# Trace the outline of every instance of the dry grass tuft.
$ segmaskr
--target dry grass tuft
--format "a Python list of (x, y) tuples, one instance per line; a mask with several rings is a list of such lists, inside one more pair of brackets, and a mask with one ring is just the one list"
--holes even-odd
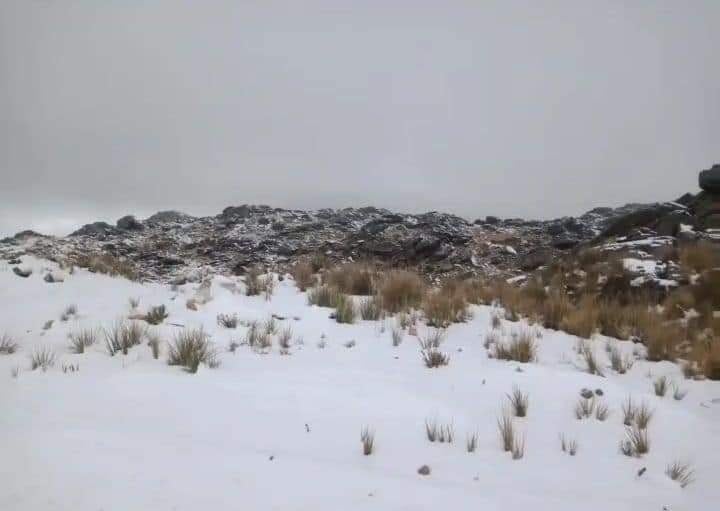
[(665, 473), (670, 479), (679, 483), (683, 489), (694, 481), (694, 471), (689, 463), (676, 461), (666, 467)]
[(578, 448), (578, 444), (576, 440), (567, 440), (565, 436), (562, 433), (560, 436), (561, 448), (562, 452), (569, 454), (571, 456), (575, 456), (577, 452)]
[(431, 349), (427, 350), (421, 350), (421, 357), (424, 363), (427, 368), (435, 368), (448, 365), (449, 363), (449, 356), (437, 349)]
[(42, 369), (40, 370), (45, 371), (49, 368), (55, 366), (56, 354), (49, 346), (37, 346), (30, 355), (31, 370)]
[(494, 356), (500, 360), (515, 361), (523, 363), (534, 362), (537, 358), (537, 348), (533, 333), (527, 329), (522, 329), (511, 334), (511, 339), (509, 343), (505, 342), (499, 342), (494, 345)]
[(491, 316), (491, 324), (493, 329), (500, 329), (502, 326), (502, 319), (500, 315), (494, 312)]
[(445, 337), (445, 330), (439, 328), (437, 329), (429, 330), (427, 334), (418, 338), (418, 341), (422, 350), (438, 349), (444, 341)]
[(360, 302), (359, 309), (360, 316), (362, 320), (368, 320), (375, 321), (382, 318), (382, 304), (380, 298), (376, 295), (364, 299)]
[(665, 376), (661, 376), (655, 380), (653, 385), (654, 387), (655, 395), (660, 397), (664, 397), (667, 392), (669, 385), (669, 379)]
[(162, 323), (169, 315), (167, 312), (165, 305), (160, 305), (158, 306), (153, 306), (146, 314), (143, 319), (148, 323), (152, 325), (158, 325)]
[(395, 313), (418, 307), (422, 302), (425, 292), (425, 284), (421, 278), (415, 273), (407, 271), (398, 270), (387, 273), (379, 284), (378, 290), (381, 297), (384, 309), (391, 313)]
[(521, 438), (516, 435), (513, 444), (512, 451), (511, 449), (512, 455), (512, 459), (515, 460), (521, 459), (524, 457), (525, 445), (525, 438), (524, 436)]
[(641, 428), (636, 425), (626, 427), (626, 438), (620, 442), (620, 450), (625, 456), (639, 457), (649, 452), (650, 445), (647, 430)]
[(528, 409), (529, 403), (529, 397), (527, 393), (523, 393), (518, 387), (514, 387), (512, 394), (506, 394), (510, 402), (511, 409), (516, 417), (526, 417)]
[(74, 263), (78, 266), (86, 268), (91, 272), (106, 274), (110, 276), (121, 276), (129, 280), (136, 281), (139, 277), (138, 271), (135, 267), (129, 260), (118, 258), (109, 254), (104, 254), (100, 255), (80, 255), (75, 258)]
[(315, 271), (312, 265), (309, 261), (299, 261), (293, 268), (291, 273), (299, 290), (303, 292), (315, 285), (316, 281)]
[(353, 299), (345, 294), (339, 294), (336, 301), (335, 320), (339, 323), (351, 324), (354, 323), (357, 315), (357, 311)]
[(84, 353), (86, 348), (96, 344), (98, 332), (94, 329), (86, 329), (68, 334), (70, 343), (70, 349), (73, 353), (80, 354)]
[(322, 307), (328, 307), (332, 308), (336, 307), (341, 294), (337, 289), (327, 285), (320, 285), (322, 286), (317, 286), (311, 289), (307, 292), (307, 297), (309, 305), (316, 305)]
[(148, 346), (150, 346), (153, 358), (157, 360), (159, 359), (161, 339), (157, 335), (153, 334), (148, 334)]
[(468, 453), (472, 453), (476, 451), (478, 444), (478, 432), (474, 432), (467, 435), (466, 444), (466, 449)]
[(147, 326), (135, 321), (128, 322), (123, 320), (118, 320), (109, 328), (103, 330), (107, 352), (112, 356), (120, 351), (126, 356), (130, 348), (140, 344), (147, 333)]
[(204, 363), (210, 368), (217, 367), (219, 363), (209, 341), (209, 337), (202, 328), (180, 331), (169, 345), (168, 360), (168, 365), (176, 365), (183, 366), (189, 373), (196, 373), (201, 362)]
[(351, 295), (371, 295), (374, 291), (374, 270), (368, 265), (357, 263), (347, 263), (326, 272), (323, 277), (323, 283), (327, 284), (338, 289), (340, 292)]
[(424, 298), (422, 308), (427, 321), (428, 325), (438, 327), (445, 327), (454, 322), (464, 322), (469, 318), (468, 306), (463, 287), (458, 282), (450, 281), (445, 284), (438, 290), (428, 292)]
[(361, 431), (361, 438), (363, 453), (366, 457), (372, 454), (374, 449), (374, 432), (366, 426)]
[(449, 443), (454, 443), (454, 428), (452, 423), (444, 424), (440, 424), (435, 420), (426, 420), (425, 423), (426, 437), (430, 442)]
[(7, 334), (0, 335), (0, 354), (12, 354), (16, 352), (18, 345), (12, 337)]
[(504, 452), (512, 452), (516, 444), (515, 435), (515, 431), (512, 419), (512, 415), (508, 412), (505, 412), (498, 420), (498, 427)]
[(574, 412), (577, 419), (580, 420), (584, 418), (589, 418), (593, 415), (595, 408), (595, 398), (586, 399), (588, 398), (580, 398), (577, 402), (575, 406)]
[(673, 386), (673, 398), (678, 401), (682, 400), (687, 395), (688, 391), (685, 389), (683, 389), (678, 385), (674, 383)]
[(680, 247), (679, 252), (679, 260), (682, 268), (689, 272), (695, 272), (700, 273), (720, 266), (720, 251), (717, 247), (710, 243), (701, 243), (690, 244)]
[(604, 422), (610, 415), (610, 411), (608, 405), (604, 403), (598, 403), (595, 409), (595, 416), (598, 421)]
[(620, 350), (617, 346), (610, 346), (609, 356), (610, 360), (612, 369), (619, 374), (624, 374), (632, 368), (634, 361), (631, 356), (623, 356)]
[(587, 342), (583, 342), (581, 346), (581, 353), (586, 363), (587, 367), (587, 371), (592, 374), (604, 377), (604, 374), (598, 362), (593, 349), (591, 345)]
[(399, 346), (402, 342), (404, 334), (403, 330), (399, 328), (395, 327), (394, 326), (391, 330), (392, 345), (395, 347)]
[(293, 331), (291, 326), (287, 326), (287, 327), (280, 331), (277, 337), (278, 343), (280, 350), (281, 354), (288, 354), (291, 346), (291, 342)]
[(228, 329), (236, 329), (238, 325), (238, 318), (236, 314), (221, 314), (223, 313), (217, 315), (216, 320), (218, 325)]
[(76, 316), (78, 310), (77, 305), (73, 304), (67, 306), (61, 314), (59, 319), (63, 322), (67, 322), (70, 318)]
[(263, 275), (262, 270), (256, 266), (252, 266), (248, 270), (245, 276), (246, 296), (256, 296), (264, 294), (266, 299), (270, 298), (274, 290), (275, 282), (272, 274)]

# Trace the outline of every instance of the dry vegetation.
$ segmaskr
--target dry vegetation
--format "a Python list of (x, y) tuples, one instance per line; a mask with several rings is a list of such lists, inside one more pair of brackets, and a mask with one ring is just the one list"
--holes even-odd
[(136, 321), (132, 321), (118, 320), (108, 328), (103, 330), (106, 349), (111, 356), (121, 351), (124, 355), (128, 354), (129, 349), (140, 344), (147, 333), (147, 326)]
[(94, 329), (84, 329), (79, 331), (70, 333), (68, 336), (70, 343), (70, 349), (73, 353), (80, 354), (84, 353), (85, 349), (95, 344), (97, 340), (97, 331)]
[(135, 281), (139, 279), (139, 274), (136, 268), (132, 262), (126, 259), (119, 258), (109, 254), (103, 254), (101, 255), (78, 255), (73, 259), (72, 263), (80, 267), (86, 268), (92, 272), (106, 274), (110, 276), (122, 276), (129, 280)]
[(18, 346), (14, 339), (10, 335), (6, 334), (2, 334), (0, 337), (0, 354), (4, 354), (8, 355), (16, 352)]
[(41, 369), (43, 372), (54, 366), (56, 361), (56, 355), (52, 348), (45, 346), (37, 346), (32, 352), (30, 356), (31, 370)]
[(454, 428), (452, 423), (445, 423), (447, 424), (440, 423), (436, 420), (432, 420), (426, 419), (425, 425), (426, 436), (429, 442), (449, 443), (453, 443), (455, 435), (454, 434)]
[(190, 373), (196, 373), (200, 364), (203, 363), (212, 369), (219, 365), (216, 355), (209, 341), (209, 336), (201, 329), (190, 329), (180, 331), (169, 345), (168, 360), (168, 364), (182, 366)]

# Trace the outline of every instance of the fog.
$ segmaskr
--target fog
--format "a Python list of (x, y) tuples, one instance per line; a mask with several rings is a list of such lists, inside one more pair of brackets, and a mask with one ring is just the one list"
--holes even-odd
[(57, 235), (96, 219), (111, 221), (128, 212), (143, 217), (162, 209), (178, 209), (194, 215), (215, 214), (230, 204), (261, 203), (279, 207), (308, 209), (371, 205), (409, 212), (444, 210), (472, 219), (487, 215), (544, 218), (581, 213), (595, 206), (674, 199), (686, 191), (697, 191), (697, 172), (720, 160), (720, 65), (720, 1), (638, 1), (634, 2), (518, 1), (137, 1), (3, 0), (0, 9), (0, 237), (28, 227)]

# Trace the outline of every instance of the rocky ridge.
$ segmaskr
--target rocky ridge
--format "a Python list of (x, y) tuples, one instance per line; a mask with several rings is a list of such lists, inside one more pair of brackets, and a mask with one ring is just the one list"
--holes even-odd
[(443, 213), (403, 214), (372, 207), (309, 211), (281, 209), (262, 205), (229, 206), (216, 216), (196, 217), (174, 211), (159, 212), (144, 220), (129, 215), (121, 218), (113, 225), (103, 222), (87, 224), (66, 237), (49, 237), (28, 230), (0, 241), (0, 256), (11, 260), (27, 252), (52, 260), (77, 262), (84, 255), (109, 255), (132, 263), (143, 280), (166, 282), (181, 282), (200, 272), (242, 274), (253, 264), (276, 270), (288, 267), (300, 258), (321, 254), (333, 262), (369, 259), (400, 267), (411, 266), (433, 276), (476, 275), (513, 277), (546, 265), (554, 259), (588, 246), (598, 245), (610, 250), (625, 250), (642, 259), (663, 246), (720, 238), (720, 164), (700, 174), (701, 191), (698, 195), (686, 194), (675, 201), (650, 204), (630, 204), (617, 208), (596, 208), (578, 217), (566, 217), (545, 221), (488, 217), (470, 222), (455, 215)]

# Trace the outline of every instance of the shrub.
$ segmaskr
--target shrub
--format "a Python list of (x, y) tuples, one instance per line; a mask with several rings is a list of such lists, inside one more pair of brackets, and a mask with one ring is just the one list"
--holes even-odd
[(627, 456), (639, 457), (649, 452), (649, 447), (650, 447), (647, 430), (634, 425), (635, 426), (626, 427), (626, 437), (620, 444), (620, 451)]
[(493, 329), (500, 329), (502, 325), (502, 320), (500, 315), (494, 312), (491, 316), (491, 324)]
[(595, 409), (595, 402), (594, 398), (586, 399), (588, 398), (580, 398), (576, 404), (575, 409), (575, 415), (578, 420), (591, 417)]
[(97, 340), (97, 331), (93, 329), (85, 329), (77, 332), (70, 333), (68, 337), (70, 341), (70, 349), (73, 353), (80, 354), (84, 353), (86, 347), (94, 345)]
[(363, 451), (363, 455), (367, 456), (372, 454), (374, 449), (374, 432), (366, 426), (361, 431), (361, 439)]
[(509, 400), (511, 405), (511, 409), (516, 417), (526, 417), (529, 403), (529, 398), (527, 393), (523, 393), (518, 387), (514, 387), (512, 394), (506, 394)]
[(39, 368), (43, 371), (45, 371), (49, 368), (54, 366), (56, 359), (56, 354), (49, 346), (39, 346), (34, 349), (30, 356), (31, 366), (31, 370), (35, 370)]
[(395, 327), (391, 328), (392, 345), (395, 347), (399, 346), (402, 342), (404, 333), (402, 329)]
[(315, 285), (316, 279), (314, 270), (312, 264), (308, 261), (300, 261), (292, 268), (292, 275), (299, 290), (303, 292)]
[(694, 471), (689, 463), (679, 462), (681, 461), (676, 461), (666, 467), (665, 473), (670, 479), (679, 483), (683, 489), (694, 481)]
[(498, 427), (504, 452), (512, 452), (516, 444), (515, 439), (515, 432), (511, 414), (509, 412), (505, 412), (498, 420)]
[(684, 335), (680, 327), (675, 324), (664, 324), (660, 321), (652, 321), (645, 326), (640, 334), (641, 339), (647, 348), (647, 359), (651, 361), (658, 361), (665, 360), (674, 361), (676, 356), (676, 348), (683, 340)]
[(322, 307), (336, 308), (341, 293), (335, 288), (325, 285), (321, 285), (313, 288), (307, 292), (308, 303), (311, 305), (316, 305)]
[(217, 363), (216, 356), (211, 347), (208, 336), (202, 328), (179, 331), (174, 338), (173, 342), (169, 344), (168, 359), (168, 364), (182, 366), (190, 373), (196, 373), (200, 363), (204, 363), (211, 367)]
[(378, 296), (372, 296), (361, 300), (359, 308), (360, 315), (363, 320), (373, 320), (371, 321), (379, 320), (382, 316), (382, 305)]
[(76, 305), (72, 304), (65, 308), (60, 317), (60, 320), (64, 322), (68, 321), (70, 318), (76, 316), (78, 310)]
[(238, 318), (236, 314), (231, 315), (229, 314), (218, 314), (216, 318), (217, 324), (225, 328), (230, 329), (236, 329), (238, 324)]
[(383, 306), (388, 312), (393, 313), (401, 312), (410, 308), (416, 308), (421, 304), (425, 291), (425, 285), (421, 278), (415, 273), (407, 271), (392, 271), (384, 276), (383, 280), (379, 288), (379, 293), (382, 299)]
[(340, 294), (337, 299), (335, 314), (335, 318), (338, 323), (343, 323), (350, 324), (354, 323), (357, 313), (352, 297), (342, 294)]
[(430, 442), (449, 443), (453, 443), (454, 439), (454, 428), (452, 423), (444, 424), (440, 424), (435, 420), (426, 420), (425, 423), (426, 437)]
[(136, 321), (127, 322), (123, 320), (117, 320), (110, 328), (103, 330), (107, 352), (112, 356), (121, 351), (126, 356), (129, 349), (134, 346), (141, 344), (143, 338), (147, 333), (147, 327)]
[(668, 387), (668, 379), (666, 376), (662, 376), (654, 381), (654, 387), (655, 395), (660, 397), (664, 397), (667, 391)]
[(269, 299), (273, 294), (275, 282), (272, 274), (264, 275), (261, 269), (257, 266), (253, 266), (248, 269), (245, 277), (246, 295), (249, 296), (257, 296), (264, 293), (266, 299)]
[(642, 403), (639, 407), (636, 408), (635, 419), (635, 424), (641, 429), (646, 429), (649, 423), (653, 416), (653, 412), (646, 403)]
[(13, 354), (17, 349), (18, 345), (12, 337), (7, 334), (0, 335), (0, 354)]
[(371, 295), (373, 292), (373, 283), (374, 285), (373, 271), (368, 265), (356, 263), (348, 263), (332, 269), (325, 273), (323, 281), (343, 293), (353, 295)]
[(500, 342), (495, 345), (494, 353), (495, 357), (501, 360), (511, 360), (523, 363), (528, 363), (536, 360), (537, 350), (533, 334), (528, 330), (520, 330), (512, 333), (510, 343)]
[(443, 327), (455, 322), (462, 322), (467, 320), (469, 315), (467, 307), (467, 302), (462, 287), (458, 283), (451, 281), (442, 286), (439, 290), (426, 294), (422, 307), (429, 326)]
[(160, 305), (151, 307), (144, 317), (144, 320), (148, 323), (152, 325), (158, 325), (162, 323), (168, 316), (165, 305)]

